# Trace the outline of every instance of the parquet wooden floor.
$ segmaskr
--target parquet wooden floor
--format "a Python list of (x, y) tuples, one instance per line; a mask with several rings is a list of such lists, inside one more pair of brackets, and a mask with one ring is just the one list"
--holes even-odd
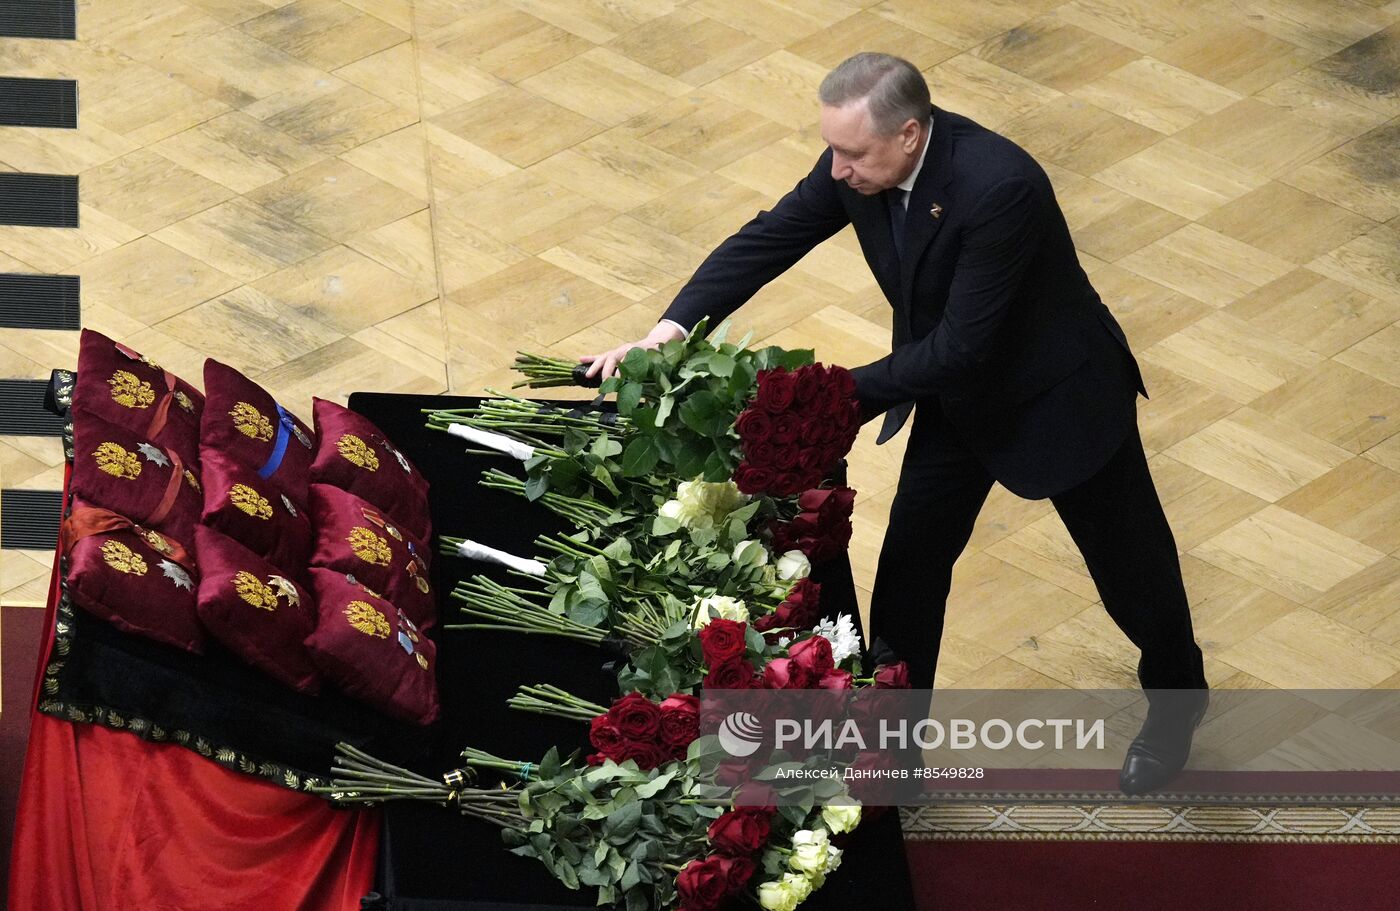
[[(1002, 131), (1033, 153), (1051, 174), (1087, 270), (1135, 344), (1153, 397), (1140, 408), (1151, 463), (1177, 536), (1212, 685), (1375, 687), (1400, 685), (1400, 2), (1392, 0), (370, 0), (90, 0), (79, 5), (77, 42), (0, 39), (0, 73), (78, 79), (81, 99), (78, 131), (0, 128), (0, 168), (81, 175), (80, 229), (0, 227), (0, 271), (80, 273), (84, 321), (195, 379), (206, 353), (243, 367), (295, 410), (358, 389), (468, 393), (506, 382), (510, 351), (523, 347), (576, 356), (642, 335), (709, 248), (796, 182), (820, 151), (815, 88), (827, 69), (860, 48), (906, 55), (927, 73), (937, 103)], [(995, 491), (957, 568), (939, 682), (964, 686), (1132, 686), (1135, 656), (1101, 609), (1084, 567), (1050, 506)], [(848, 231), (820, 247), (739, 313), (768, 342), (815, 348), (826, 361), (860, 365), (888, 351), (889, 313)], [(852, 478), (860, 493), (853, 557), (859, 585), (868, 592), (903, 444), (874, 448), (872, 426), (855, 451)], [(38, 377), (76, 358), (76, 333), (5, 330), (0, 375)], [(4, 486), (55, 488), (62, 456), (53, 440), (0, 439)], [(4, 603), (40, 603), (49, 555), (3, 551)]]

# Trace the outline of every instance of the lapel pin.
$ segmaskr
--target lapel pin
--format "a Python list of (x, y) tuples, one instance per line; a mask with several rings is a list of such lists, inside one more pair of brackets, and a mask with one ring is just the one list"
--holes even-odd
[(943, 210), (942, 206), (937, 204), (933, 204), (930, 210), (931, 216), (936, 219), (940, 217)]

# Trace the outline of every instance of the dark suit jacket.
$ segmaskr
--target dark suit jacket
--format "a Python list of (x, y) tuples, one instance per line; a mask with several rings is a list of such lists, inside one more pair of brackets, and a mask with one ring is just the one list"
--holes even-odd
[(820, 242), (852, 223), (868, 264), (894, 310), (892, 354), (854, 371), (858, 394), (869, 415), (916, 401), (923, 421), (938, 420), (941, 434), (953, 434), (1011, 491), (1033, 499), (1053, 495), (1089, 477), (1111, 457), (1135, 420), (1134, 400), (1143, 383), (1124, 336), (1079, 265), (1065, 220), (1043, 169), (1016, 144), (962, 116), (935, 108), (931, 144), (909, 199), (902, 258), (895, 250), (886, 194), (864, 196), (832, 178), (829, 148), (793, 190), (723, 243), (704, 262), (664, 315), (688, 327), (707, 315), (715, 325)]

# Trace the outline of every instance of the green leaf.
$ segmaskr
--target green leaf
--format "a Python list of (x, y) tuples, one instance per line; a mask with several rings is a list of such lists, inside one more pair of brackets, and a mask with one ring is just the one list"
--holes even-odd
[(619, 365), (619, 373), (624, 381), (636, 381), (644, 379), (649, 371), (649, 365), (648, 350), (641, 348), (634, 348), (628, 351)]
[(606, 459), (619, 455), (624, 450), (621, 444), (604, 432), (594, 442), (589, 451), (595, 456), (601, 459)]
[(613, 812), (607, 818), (602, 827), (604, 837), (614, 844), (622, 844), (631, 839), (636, 832), (642, 816), (643, 807), (641, 801), (634, 799)]
[(631, 890), (640, 884), (640, 876), (637, 863), (634, 861), (628, 864), (622, 877), (619, 883), (620, 887), (625, 890)]
[(626, 911), (648, 911), (650, 905), (649, 900), (644, 890), (640, 889), (635, 889), (626, 892)]
[(527, 481), (525, 487), (525, 495), (528, 500), (533, 502), (541, 497), (548, 491), (550, 486), (548, 475), (541, 473), (539, 474), (532, 474)]
[(615, 496), (619, 496), (620, 492), (614, 480), (610, 471), (604, 466), (600, 464), (595, 466), (591, 472), (591, 476), (601, 484), (606, 489)]
[(644, 799), (652, 798), (663, 790), (674, 780), (676, 772), (672, 771), (659, 775), (648, 783), (637, 786), (636, 791), (637, 795)]
[[(676, 532), (680, 527), (680, 523), (674, 519), (657, 515), (653, 520), (652, 525), (652, 535), (656, 537), (661, 537), (670, 535)], [(681, 541), (677, 540), (672, 542), (675, 547), (679, 548)], [(668, 547), (667, 554), (669, 559), (674, 556)]]
[(640, 477), (649, 474), (656, 466), (658, 459), (658, 454), (655, 447), (648, 437), (640, 436), (629, 442), (622, 455), (622, 470), (624, 477)]
[(545, 780), (553, 779), (559, 774), (560, 768), (560, 762), (559, 753), (557, 747), (551, 747), (542, 758), (539, 764), (538, 773), (539, 778)]
[(617, 407), (620, 414), (630, 417), (640, 401), (643, 393), (643, 387), (641, 383), (635, 382), (627, 382), (622, 387), (617, 396)]
[(663, 396), (658, 404), (657, 414), (653, 425), (659, 428), (664, 426), (672, 411), (675, 405), (675, 396), (669, 393)]
[(717, 354), (710, 360), (710, 371), (713, 375), (721, 377), (727, 377), (731, 376), (735, 368), (735, 360), (731, 357), (725, 354)]

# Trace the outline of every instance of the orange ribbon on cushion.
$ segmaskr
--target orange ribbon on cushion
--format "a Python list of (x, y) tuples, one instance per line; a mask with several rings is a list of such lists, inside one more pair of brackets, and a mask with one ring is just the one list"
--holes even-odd
[(65, 551), (70, 550), (76, 542), (89, 536), (124, 530), (132, 530), (157, 552), (168, 557), (188, 570), (194, 570), (194, 562), (182, 545), (167, 536), (133, 522), (128, 518), (106, 509), (91, 507), (85, 507), (74, 510), (61, 526)]
[(178, 496), (184, 477), (184, 468), (181, 457), (169, 448), (163, 450), (171, 461), (172, 473), (162, 497), (156, 508), (146, 520), (153, 525), (160, 524), (169, 514)]

